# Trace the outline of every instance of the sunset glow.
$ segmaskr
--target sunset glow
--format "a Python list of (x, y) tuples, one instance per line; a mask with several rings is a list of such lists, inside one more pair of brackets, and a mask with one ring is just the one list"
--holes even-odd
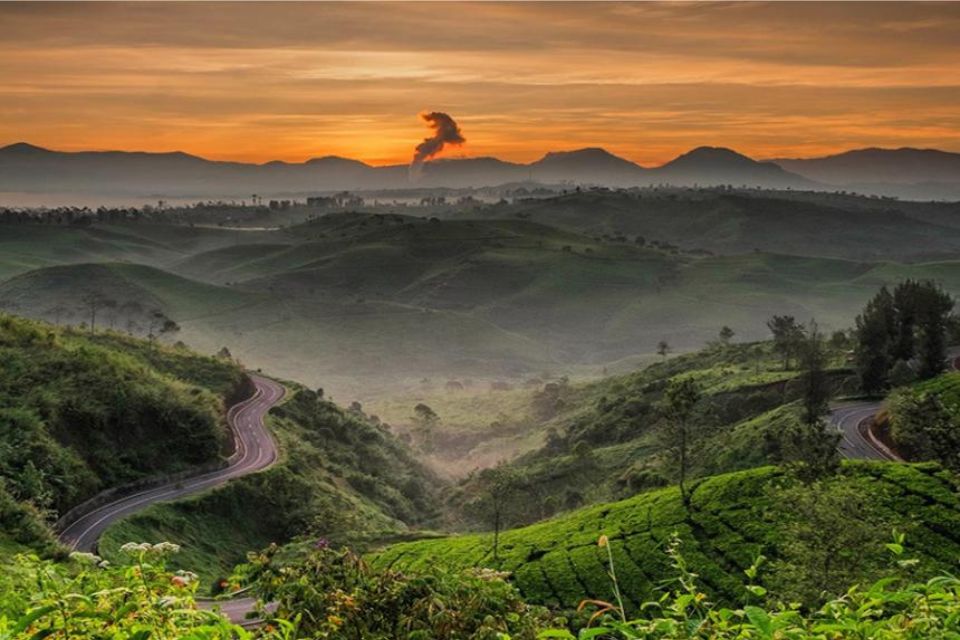
[(57, 149), (181, 150), (214, 159), (299, 161), (332, 153), (378, 164), (409, 162), (413, 147), (425, 136), (419, 112), (439, 110), (454, 115), (469, 143), (444, 151), (446, 157), (493, 155), (509, 161), (531, 161), (549, 151), (598, 145), (645, 165), (657, 165), (699, 144), (728, 146), (755, 157), (812, 156), (865, 146), (960, 148), (960, 4), (727, 4), (499, 4), (52, 4), (0, 6), (0, 145), (22, 140)]

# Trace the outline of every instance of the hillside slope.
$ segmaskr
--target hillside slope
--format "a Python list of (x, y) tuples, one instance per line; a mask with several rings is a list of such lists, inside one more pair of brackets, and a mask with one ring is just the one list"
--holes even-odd
[[(512, 579), (528, 600), (573, 609), (584, 597), (612, 601), (614, 596), (607, 573), (605, 551), (597, 546), (599, 535), (609, 536), (622, 591), (630, 609), (635, 610), (640, 603), (656, 598), (657, 590), (676, 576), (664, 549), (673, 533), (680, 534), (682, 553), (711, 596), (730, 603), (741, 602), (745, 594), (743, 573), (760, 553), (775, 557), (780, 530), (765, 516), (770, 501), (765, 489), (782, 473), (772, 467), (707, 478), (695, 488), (690, 513), (683, 509), (678, 490), (672, 487), (647, 493), (619, 502), (593, 506), (532, 526), (503, 532), (500, 541), (500, 562), (495, 563), (491, 555), (492, 535), (467, 535), (393, 545), (378, 553), (372, 560), (377, 566), (426, 571), (435, 563), (453, 567), (492, 567), (511, 572)], [(908, 530), (912, 556), (922, 560), (920, 574), (952, 569), (960, 552), (960, 502), (951, 476), (935, 465), (898, 465), (871, 463), (847, 463), (843, 481), (875, 495), (890, 526)]]
[(131, 540), (157, 542), (169, 540), (185, 546), (182, 554), (175, 559), (178, 565), (200, 572), (207, 585), (225, 575), (251, 551), (307, 534), (358, 547), (368, 540), (404, 534), (411, 528), (435, 524), (439, 514), (439, 492), (444, 484), (414, 458), (408, 448), (375, 419), (356, 411), (345, 411), (300, 385), (289, 384), (292, 390), (289, 399), (271, 410), (268, 424), (280, 444), (281, 457), (276, 466), (201, 495), (174, 503), (157, 505), (113, 525), (101, 538), (100, 551), (110, 558), (119, 557), (118, 548)]
[(238, 366), (117, 336), (84, 334), (0, 315), (0, 405), (0, 478), (11, 499), (43, 514), (37, 527), (9, 513), (0, 527), (23, 543), (44, 543), (43, 519), (51, 519), (102, 490), (154, 475), (175, 472), (222, 459), (233, 445), (224, 421), (225, 401), (243, 391), (243, 376)]

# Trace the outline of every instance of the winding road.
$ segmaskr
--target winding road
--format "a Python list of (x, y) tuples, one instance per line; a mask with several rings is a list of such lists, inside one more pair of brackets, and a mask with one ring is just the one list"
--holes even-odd
[(870, 401), (850, 404), (843, 404), (832, 407), (829, 419), (831, 423), (842, 436), (838, 446), (841, 454), (847, 458), (869, 460), (890, 460), (897, 461), (901, 460), (897, 455), (871, 436), (869, 431), (870, 423), (882, 407), (882, 401)]
[[(857, 459), (903, 461), (900, 457), (872, 435), (870, 428), (870, 422), (883, 406), (882, 400), (838, 404), (832, 407), (829, 418), (831, 425), (842, 435), (839, 447), (841, 454), (848, 458)], [(947, 353), (948, 368), (955, 371), (960, 370), (960, 347), (951, 347)]]
[(95, 551), (98, 540), (103, 531), (116, 521), (146, 508), (155, 503), (173, 500), (197, 493), (223, 484), (230, 480), (268, 468), (278, 459), (277, 446), (264, 424), (263, 418), (268, 410), (280, 401), (284, 394), (284, 387), (270, 379), (250, 374), (256, 392), (249, 398), (231, 407), (227, 415), (228, 423), (234, 433), (236, 449), (224, 468), (119, 497), (79, 517), (62, 528), (59, 534), (60, 541), (71, 549), (81, 551)]

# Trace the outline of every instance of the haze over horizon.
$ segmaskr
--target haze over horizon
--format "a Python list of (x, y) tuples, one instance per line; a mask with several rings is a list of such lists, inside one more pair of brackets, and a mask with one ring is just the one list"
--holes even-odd
[(425, 131), (417, 113), (436, 110), (452, 114), (470, 142), (439, 157), (491, 157), (528, 163), (548, 152), (598, 146), (644, 166), (657, 166), (699, 145), (728, 147), (755, 158), (816, 157), (862, 147), (913, 147), (960, 151), (960, 79), (959, 6), (946, 4), (688, 4), (435, 4), (284, 5), (236, 5), (228, 12), (213, 4), (144, 5), (134, 4), (86, 5), (52, 4), (1, 6), (0, 65), (0, 142), (25, 141), (56, 150), (182, 151), (215, 160), (299, 162), (316, 156), (339, 155), (376, 165), (406, 164)]

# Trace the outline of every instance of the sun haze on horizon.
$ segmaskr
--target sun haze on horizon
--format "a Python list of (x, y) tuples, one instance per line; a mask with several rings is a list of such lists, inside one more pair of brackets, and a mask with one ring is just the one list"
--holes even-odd
[(470, 136), (469, 154), (527, 163), (550, 151), (600, 146), (644, 165), (658, 165), (698, 145), (727, 146), (757, 158), (817, 156), (859, 147), (933, 147), (960, 152), (960, 4), (852, 3), (626, 3), (175, 4), (143, 3), (94, 4), (42, 3), (0, 5), (0, 145), (21, 140), (58, 150), (180, 150), (213, 159), (260, 162), (340, 155), (375, 164), (407, 164), (424, 128), (417, 114), (435, 109), (452, 114)]

